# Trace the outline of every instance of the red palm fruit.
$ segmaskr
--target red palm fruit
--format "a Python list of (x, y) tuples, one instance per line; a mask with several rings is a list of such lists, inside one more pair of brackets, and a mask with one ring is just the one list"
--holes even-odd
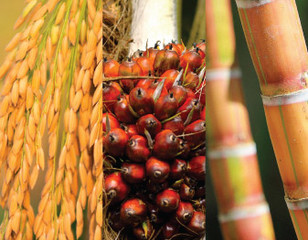
[(117, 102), (117, 97), (121, 95), (121, 91), (119, 89), (117, 85), (117, 83), (113, 82), (115, 83), (107, 82), (103, 82), (103, 103), (105, 107), (111, 111), (113, 111), (114, 104)]
[[(121, 63), (119, 67), (119, 76), (139, 76), (142, 74), (142, 70), (140, 66), (129, 58), (128, 60)], [(133, 79), (121, 79), (120, 82), (123, 88), (126, 92), (128, 92), (132, 89), (133, 89), (135, 84)]]
[(106, 132), (107, 128), (107, 116), (108, 116), (110, 128), (111, 129), (119, 128), (120, 127), (120, 123), (118, 121), (112, 114), (108, 113), (103, 113), (102, 118), (103, 127), (103, 131)]
[(135, 122), (135, 118), (130, 109), (129, 108), (129, 99), (128, 95), (121, 95), (123, 96), (118, 96), (117, 101), (114, 105), (113, 107), (114, 113), (119, 121), (125, 123), (133, 123)]
[(157, 193), (156, 199), (156, 203), (159, 208), (162, 212), (171, 212), (177, 210), (180, 201), (180, 197), (179, 194), (175, 191), (171, 189), (165, 189), (165, 190), (158, 194)]
[(135, 198), (126, 201), (121, 205), (120, 216), (123, 223), (130, 226), (135, 227), (139, 224), (146, 219), (147, 210), (147, 206), (142, 200)]
[(195, 194), (195, 190), (191, 187), (184, 183), (182, 183), (180, 187), (180, 196), (182, 200), (186, 200), (188, 201), (192, 199), (193, 199), (193, 198)]
[(154, 46), (153, 48), (149, 48), (145, 51), (143, 52), (143, 56), (145, 56), (149, 58), (153, 66), (156, 55), (159, 51), (159, 45), (160, 41), (157, 41)]
[(145, 129), (149, 132), (152, 137), (153, 137), (158, 133), (160, 132), (162, 127), (160, 122), (155, 116), (151, 114), (147, 114), (139, 118), (137, 122), (136, 123), (136, 127), (139, 134), (144, 135), (145, 135)]
[(191, 49), (191, 50), (195, 50), (202, 58), (203, 59), (204, 59), (206, 54), (205, 55), (205, 51), (204, 51), (200, 48), (199, 47), (200, 45), (203, 49), (204, 48), (206, 47), (202, 45), (202, 42), (198, 44), (194, 43), (192, 48)]
[(154, 75), (159, 76), (161, 76), (166, 70), (171, 69), (177, 69), (179, 65), (180, 60), (179, 56), (176, 51), (172, 50), (172, 44), (171, 46), (170, 44), (169, 49), (163, 49), (159, 51), (156, 55), (154, 62)]
[(121, 129), (122, 129), (127, 133), (129, 140), (132, 136), (137, 135), (138, 135), (137, 129), (135, 124), (131, 124), (127, 125), (122, 123), (123, 124), (120, 124)]
[(173, 236), (177, 234), (180, 228), (180, 226), (176, 221), (172, 220), (170, 221), (169, 221), (165, 224), (163, 225), (162, 232), (162, 239), (164, 240), (168, 240), (172, 238)]
[(193, 148), (205, 143), (206, 124), (204, 120), (199, 119), (186, 126), (184, 132), (184, 137), (187, 142), (191, 148)]
[(205, 179), (206, 161), (206, 157), (204, 156), (197, 156), (199, 157), (195, 157), (190, 160), (187, 165), (187, 172), (188, 176), (192, 177), (200, 181), (206, 180)]
[(177, 111), (178, 107), (178, 103), (173, 94), (174, 93), (169, 93), (168, 95), (160, 96), (154, 106), (155, 117), (160, 120), (163, 120), (168, 118), (174, 115)]
[(150, 221), (148, 220), (147, 220), (141, 224), (143, 226), (136, 227), (133, 229), (133, 233), (137, 240), (146, 240), (150, 238), (153, 232), (153, 227)]
[[(199, 119), (201, 110), (201, 105), (198, 99), (191, 98), (187, 98), (183, 105), (178, 109), (178, 112), (180, 112), (180, 115), (185, 124), (189, 124), (189, 123)], [(188, 120), (188, 116), (190, 115), (190, 117)]]
[(200, 118), (204, 121), (205, 121), (206, 115), (206, 107), (203, 107), (203, 108), (200, 114)]
[(148, 158), (150, 155), (150, 151), (148, 147), (147, 146), (147, 140), (145, 137), (138, 135), (133, 135), (129, 140), (126, 149), (126, 154), (128, 158), (132, 161), (137, 162), (145, 162)]
[(166, 129), (157, 134), (155, 138), (155, 142), (153, 150), (155, 157), (156, 155), (159, 159), (166, 160), (170, 160), (172, 159), (180, 152), (181, 148), (180, 139), (176, 137), (176, 136), (171, 130), (167, 129)]
[(195, 232), (199, 234), (203, 234), (205, 232), (205, 228), (206, 224), (205, 215), (204, 213), (199, 211), (195, 211), (190, 221), (187, 226), (188, 226), (188, 228)]
[(118, 157), (123, 155), (125, 151), (126, 146), (128, 141), (128, 136), (125, 131), (120, 128), (116, 128), (111, 130), (110, 131), (103, 139), (103, 143), (104, 149), (106, 152), (114, 157)]
[(173, 179), (178, 180), (183, 178), (186, 172), (187, 166), (185, 161), (180, 159), (175, 159), (172, 164), (171, 167), (170, 171), (170, 175)]
[(189, 202), (182, 202), (182, 200), (179, 204), (179, 206), (176, 212), (176, 216), (179, 221), (184, 224), (189, 222), (191, 219), (193, 215), (194, 211), (194, 209), (191, 203)]
[(146, 165), (146, 173), (150, 180), (155, 183), (161, 183), (165, 181), (168, 177), (170, 172), (170, 166), (169, 164), (154, 157), (151, 157), (147, 160)]
[(141, 116), (152, 113), (153, 111), (154, 106), (154, 102), (152, 98), (145, 89), (139, 87), (135, 87), (137, 88), (132, 89), (129, 95), (129, 100), (130, 104), (136, 113), (140, 116)]
[(184, 86), (193, 90), (199, 85), (199, 77), (196, 73), (192, 72), (188, 72), (185, 77)]
[(186, 159), (189, 158), (190, 152), (190, 147), (187, 142), (186, 142), (182, 140), (180, 143), (181, 145), (181, 149), (182, 149), (180, 154), (177, 156), (182, 159)]
[(180, 85), (175, 85), (177, 86), (173, 86), (170, 90), (170, 93), (174, 93), (173, 94), (178, 103), (178, 107), (182, 106), (186, 100), (187, 98), (188, 92), (186, 88)]
[(163, 48), (166, 49), (170, 49), (170, 48), (177, 52), (177, 54), (180, 56), (181, 55), (183, 50), (182, 49), (184, 48), (180, 47), (183, 45), (179, 44), (174, 43), (176, 42), (172, 42), (168, 44)]
[(197, 44), (196, 47), (198, 47), (202, 52), (203, 50), (204, 55), (206, 52), (206, 45), (205, 40), (202, 40), (202, 42)]
[(166, 79), (164, 85), (167, 90), (171, 89), (173, 85), (175, 80), (179, 73), (179, 71), (175, 69), (170, 69), (166, 71), (161, 75), (161, 79), (167, 78)]
[(112, 200), (112, 202), (119, 202), (125, 199), (128, 195), (130, 189), (128, 185), (124, 182), (122, 178), (122, 174), (118, 172), (116, 172), (107, 176), (105, 180), (105, 190), (107, 194), (108, 198)]
[(125, 181), (131, 184), (139, 183), (145, 180), (145, 170), (144, 166), (140, 164), (130, 163), (123, 163), (121, 168), (122, 170), (122, 176)]
[(195, 93), (192, 89), (186, 88), (187, 92), (187, 95), (186, 99), (190, 98), (194, 99), (198, 99)]
[(140, 79), (136, 85), (136, 87), (140, 87), (141, 88), (146, 89), (150, 87), (154, 80), (152, 79), (147, 78), (145, 79)]
[[(149, 87), (147, 89), (148, 94), (152, 96), (153, 99), (154, 90), (155, 91), (158, 86), (160, 82), (160, 80), (156, 79), (154, 80), (153, 80)], [(161, 92), (159, 96), (162, 97), (160, 96), (164, 96), (168, 94), (168, 92), (166, 88), (164, 87), (166, 86), (163, 86)]]
[(116, 61), (112, 59), (111, 60), (107, 60), (107, 58), (104, 58), (103, 63), (103, 73), (105, 77), (117, 77), (119, 73), (119, 68), (120, 64)]
[(186, 70), (187, 67), (187, 71), (194, 71), (199, 68), (202, 64), (203, 59), (202, 58), (198, 52), (198, 49), (194, 49), (187, 51), (180, 56), (180, 65), (182, 68)]
[(137, 64), (139, 65), (142, 71), (141, 72), (140, 76), (148, 76), (149, 72), (153, 72), (153, 65), (150, 59), (145, 56), (142, 57), (142, 54), (140, 57), (136, 59)]
[(174, 118), (169, 121), (165, 122), (163, 125), (163, 129), (169, 129), (174, 133), (177, 135), (179, 135), (183, 133), (184, 129), (184, 124), (180, 116), (178, 116)]

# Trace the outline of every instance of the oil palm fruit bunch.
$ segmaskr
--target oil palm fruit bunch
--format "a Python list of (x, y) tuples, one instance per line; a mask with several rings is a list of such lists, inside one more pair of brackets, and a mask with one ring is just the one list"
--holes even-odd
[(25, 0), (27, 4), (15, 25), (15, 29), (20, 29), (6, 47), (8, 55), (0, 68), (0, 77), (3, 81), (0, 98), (0, 163), (1, 185), (0, 206), (5, 211), (4, 218), (0, 218), (0, 239), (102, 239), (102, 184), (103, 180), (102, 161), (102, 42), (102, 1), (92, 0)]
[(178, 236), (178, 239), (197, 239), (203, 236), (205, 232), (205, 89), (205, 41), (195, 45), (190, 49), (186, 49), (182, 44), (170, 43), (160, 49), (158, 41), (155, 46), (142, 51), (138, 51), (126, 60), (120, 63), (112, 59), (103, 59), (103, 115), (102, 119), (103, 131), (104, 205), (108, 206), (104, 214), (105, 226), (104, 231), (120, 232), (129, 239), (145, 240), (150, 239), (159, 239), (166, 240)]

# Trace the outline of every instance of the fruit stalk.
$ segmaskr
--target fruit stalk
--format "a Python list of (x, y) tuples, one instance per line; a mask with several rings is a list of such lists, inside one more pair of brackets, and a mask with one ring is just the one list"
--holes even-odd
[(308, 157), (308, 149), (306, 145), (308, 139), (307, 110), (307, 87), (308, 79), (307, 75), (308, 65), (308, 59), (307, 50), (295, 1), (288, 0), (248, 1), (236, 0), (243, 28), (249, 48), (252, 59), (258, 76), (262, 94), (262, 98), (269, 131), (285, 191), (285, 198), (293, 223), (298, 239), (307, 239), (308, 237)]
[(259, 171), (258, 162), (256, 154), (256, 147), (251, 134), (247, 109), (244, 100), (241, 83), (241, 73), (236, 60), (235, 53), (235, 40), (230, 1), (228, 0), (206, 0), (207, 47), (208, 59), (207, 81), (208, 139), (209, 148), (208, 155), (210, 160), (209, 164), (219, 209), (219, 219), (223, 233), (224, 239), (275, 239), (271, 218), (268, 206), (264, 197)]

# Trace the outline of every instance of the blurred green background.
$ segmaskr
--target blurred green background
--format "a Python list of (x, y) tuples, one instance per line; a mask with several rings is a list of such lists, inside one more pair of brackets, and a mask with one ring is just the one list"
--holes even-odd
[[(240, 65), (243, 73), (243, 82), (245, 99), (248, 107), (253, 135), (257, 145), (259, 162), (264, 190), (266, 198), (269, 203), (275, 230), (277, 240), (295, 240), (296, 237), (288, 211), (283, 197), (284, 195), (282, 184), (274, 154), (272, 148), (267, 128), (262, 104), (260, 96), (260, 90), (257, 77), (252, 63), (243, 33), (234, 0), (232, 0), (235, 30), (236, 32), (237, 48)], [(217, 221), (217, 212), (214, 195), (209, 173), (207, 173), (207, 240), (219, 240), (223, 238), (220, 233), (219, 224)], [(301, 0), (297, 0), (298, 9), (301, 18), (302, 24), (306, 39), (308, 43), (308, 1)]]

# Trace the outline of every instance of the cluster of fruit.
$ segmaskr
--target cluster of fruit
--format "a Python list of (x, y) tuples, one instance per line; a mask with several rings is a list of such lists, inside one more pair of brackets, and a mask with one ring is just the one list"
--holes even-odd
[(103, 150), (105, 179), (104, 180), (104, 189), (109, 202), (107, 218), (110, 225), (116, 232), (122, 230), (131, 239), (169, 239), (176, 235), (183, 239), (191, 239), (203, 236), (205, 232), (205, 77), (205, 43), (204, 41), (187, 50), (182, 44), (170, 43), (160, 50), (157, 44), (143, 52), (139, 51), (126, 61), (119, 63), (114, 60), (104, 60), (103, 65), (104, 78), (103, 83)]

